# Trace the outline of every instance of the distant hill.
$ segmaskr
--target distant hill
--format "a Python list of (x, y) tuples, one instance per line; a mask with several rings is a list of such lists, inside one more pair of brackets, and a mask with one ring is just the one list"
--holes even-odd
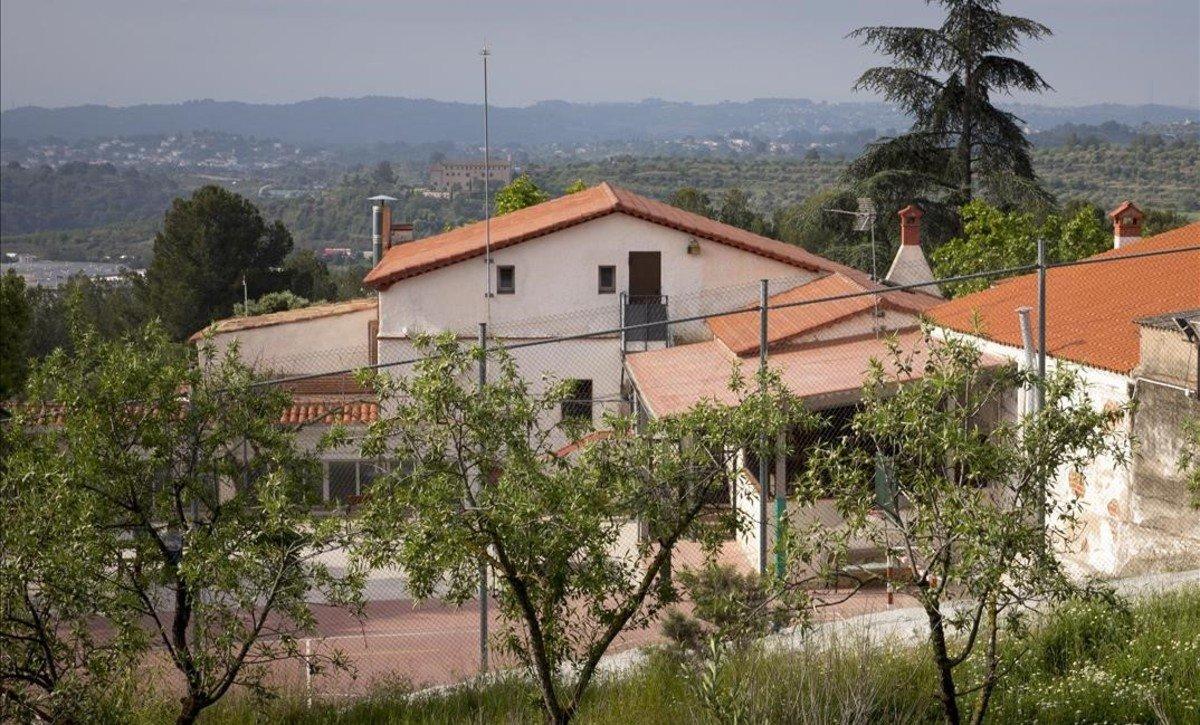
[[(443, 142), (474, 143), (480, 136), (481, 106), (473, 104), (389, 97), (367, 97), (348, 99), (322, 98), (287, 104), (260, 104), (207, 100), (119, 107), (91, 105), (61, 108), (21, 107), (0, 113), (0, 135), (11, 141), (55, 137), (70, 141), (96, 137), (118, 137), (206, 130), (276, 139), (295, 144), (358, 144), (382, 142), (431, 143)], [(565, 144), (628, 139), (655, 140), (740, 133), (770, 140), (792, 134), (818, 134), (873, 129), (883, 132), (908, 126), (906, 118), (888, 105), (876, 102), (830, 103), (799, 99), (758, 99), (750, 101), (697, 104), (650, 99), (638, 102), (593, 104), (547, 101), (524, 107), (496, 107), (492, 109), (493, 141), (504, 145)], [(1103, 104), (1069, 107), (1016, 104), (1011, 107), (1035, 131), (1067, 123), (1096, 124), (1112, 121), (1128, 125), (1200, 122), (1200, 110), (1172, 106)]]

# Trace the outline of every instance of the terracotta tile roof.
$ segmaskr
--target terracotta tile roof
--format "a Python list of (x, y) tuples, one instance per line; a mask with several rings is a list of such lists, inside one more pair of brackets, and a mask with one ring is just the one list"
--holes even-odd
[[(821, 328), (838, 321), (871, 309), (874, 304), (874, 296), (860, 296), (843, 299), (834, 299), (770, 311), (768, 315), (768, 342), (769, 346)], [(833, 273), (770, 297), (768, 305), (780, 305), (859, 293), (875, 289), (887, 289), (858, 276)], [(708, 324), (713, 333), (731, 350), (738, 355), (757, 354), (759, 342), (759, 313), (756, 309), (709, 319)], [(884, 308), (919, 313), (937, 304), (938, 300), (931, 296), (904, 291), (884, 292), (879, 300)]]
[[(1200, 250), (1119, 261), (1049, 269), (1047, 276), (1047, 351), (1054, 357), (1120, 373), (1128, 373), (1140, 362), (1138, 319), (1200, 306)], [(932, 320), (945, 327), (1016, 347), (1023, 345), (1015, 309), (1024, 306), (1033, 307), (1036, 326), (1036, 275), (1030, 274), (1006, 280), (988, 289), (938, 305), (928, 312)], [(1095, 256), (1090, 259), (1115, 259), (1132, 254), (1200, 246), (1200, 221)], [(972, 319), (978, 313), (981, 328), (977, 332)]]
[(228, 318), (214, 322), (208, 327), (193, 334), (188, 340), (194, 342), (200, 340), (211, 330), (216, 333), (224, 333), (303, 321), (352, 313), (367, 310), (377, 309), (377, 298), (370, 297), (337, 302), (316, 304), (303, 308), (259, 315)]
[[(587, 189), (491, 219), (491, 244), (493, 250), (501, 249), (569, 227), (614, 213), (622, 213), (811, 271), (822, 272), (840, 271), (849, 275), (862, 275), (858, 271), (806, 251), (800, 247), (764, 237), (604, 183)], [(369, 286), (382, 290), (397, 281), (482, 255), (485, 251), (484, 222), (477, 222), (438, 235), (392, 247), (363, 281)]]
[(592, 443), (609, 438), (614, 434), (611, 430), (597, 430), (586, 434), (578, 440), (569, 443), (556, 450), (553, 455), (560, 458), (570, 455), (585, 448)]
[(280, 422), (284, 424), (359, 425), (366, 425), (378, 420), (379, 407), (377, 401), (358, 397), (352, 398), (326, 397), (328, 398), (296, 398), (290, 407), (283, 412)]
[[(626, 364), (640, 397), (654, 416), (672, 415), (686, 410), (703, 400), (732, 403), (736, 398), (727, 386), (734, 366), (739, 366), (744, 377), (753, 376), (759, 361), (735, 356), (718, 340), (629, 354)], [(845, 398), (861, 388), (872, 358), (886, 363), (891, 357), (884, 340), (871, 337), (843, 340), (815, 346), (807, 346), (770, 352), (769, 366), (780, 371), (783, 384), (815, 408), (828, 404), (844, 405)], [(905, 351), (918, 351), (923, 343), (923, 334), (913, 327), (897, 334), (897, 338)], [(984, 364), (999, 365), (1004, 362), (1000, 357), (984, 355)], [(914, 369), (920, 371), (920, 352)]]
[[(282, 412), (279, 422), (285, 425), (308, 424), (335, 425), (365, 425), (378, 420), (378, 402), (361, 396), (296, 397), (290, 406)], [(33, 424), (42, 427), (57, 427), (65, 424), (66, 406), (59, 404), (30, 404), (11, 402), (5, 405), (6, 412), (20, 415)]]

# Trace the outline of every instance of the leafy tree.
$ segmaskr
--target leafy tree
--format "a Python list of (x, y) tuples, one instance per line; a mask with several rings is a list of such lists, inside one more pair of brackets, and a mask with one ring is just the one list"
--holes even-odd
[[(267, 693), (266, 670), (274, 662), (299, 656), (297, 636), (313, 632), (314, 620), (306, 600), (316, 591), (334, 602), (354, 601), (361, 580), (333, 578), (316, 557), (342, 543), (344, 521), (311, 514), (319, 472), (316, 462), (298, 450), (294, 431), (278, 425), (289, 396), (278, 388), (254, 387), (252, 374), (232, 349), (219, 356), (206, 344), (200, 365), (155, 324), (116, 341), (104, 341), (94, 331), (78, 328), (72, 356), (58, 350), (33, 370), (27, 395), (36, 405), (14, 421), (15, 443), (3, 479), (15, 503), (3, 508), (3, 530), (34, 531), (53, 539), (16, 541), (28, 565), (5, 576), (6, 616), (44, 610), (40, 581), (66, 571), (68, 588), (93, 587), (98, 593), (95, 614), (109, 624), (138, 623), (178, 671), (183, 688), (176, 722), (189, 724), (236, 685)], [(31, 629), (9, 620), (4, 627), (22, 645), (15, 659), (60, 669), (60, 656), (75, 656), (54, 643), (59, 631)], [(66, 517), (84, 514), (77, 522), (39, 522), (42, 504), (63, 502)], [(66, 603), (51, 621), (74, 625), (84, 613), (74, 608), (79, 598), (68, 591)], [(342, 664), (336, 653), (319, 657), (317, 666)], [(40, 410), (56, 411), (59, 423), (47, 425)]]
[(678, 208), (715, 219), (715, 214), (709, 195), (694, 187), (684, 187), (675, 191), (668, 200), (669, 204)]
[[(872, 263), (869, 233), (854, 231), (854, 217), (836, 211), (858, 211), (857, 197), (844, 187), (827, 187), (810, 196), (801, 203), (777, 209), (774, 215), (775, 239), (798, 245), (821, 256), (869, 271)], [(881, 264), (888, 259), (889, 250), (884, 234), (879, 233), (877, 261)]]
[(585, 190), (589, 187), (582, 178), (577, 178), (566, 187), (564, 193), (567, 195), (577, 193)]
[(164, 217), (163, 229), (155, 237), (153, 259), (146, 272), (142, 296), (149, 310), (161, 319), (173, 338), (182, 339), (219, 318), (229, 316), (235, 303), (243, 297), (242, 284), (245, 279), (251, 298), (281, 288), (283, 280), (276, 271), (292, 248), (291, 235), (281, 222), (265, 223), (257, 208), (244, 197), (210, 184), (199, 189), (188, 198), (177, 198)]
[(303, 308), (312, 304), (309, 300), (299, 296), (290, 291), (268, 293), (257, 299), (250, 301), (249, 305), (239, 303), (235, 305), (233, 313), (237, 316), (252, 316)]
[(287, 281), (288, 290), (299, 297), (315, 301), (329, 301), (337, 298), (337, 284), (325, 262), (319, 259), (312, 250), (305, 249), (296, 251), (288, 257), (283, 266), (283, 272)]
[(79, 274), (71, 277), (57, 288), (35, 287), (26, 289), (31, 311), (28, 352), (31, 358), (41, 359), (60, 347), (69, 353), (75, 348), (70, 329), (72, 319), (93, 330), (102, 338), (114, 339), (133, 330), (145, 321), (146, 313), (132, 280), (109, 281)]
[(769, 235), (771, 232), (769, 222), (753, 209), (750, 204), (749, 197), (739, 188), (734, 187), (726, 191), (722, 197), (720, 206), (717, 210), (716, 217), (719, 221), (760, 234)]
[(549, 196), (536, 185), (528, 175), (522, 174), (497, 191), (494, 198), (494, 210), (497, 215), (504, 214), (538, 204), (548, 200)]
[(371, 178), (374, 183), (384, 188), (390, 188), (395, 185), (397, 178), (390, 161), (382, 160), (372, 170)]
[(3, 330), (0, 334), (0, 404), (22, 387), (28, 367), (29, 331), (32, 314), (23, 277), (10, 270), (0, 277), (0, 317), (3, 321)]
[(332, 274), (335, 284), (334, 300), (347, 300), (366, 296), (369, 292), (362, 282), (369, 271), (369, 267), (361, 264), (357, 264), (335, 270)]
[(1142, 230), (1143, 236), (1152, 236), (1187, 225), (1190, 221), (1187, 217), (1173, 210), (1150, 209), (1146, 212)]
[[(930, 255), (936, 277), (943, 278), (991, 270), (1007, 269), (1037, 263), (1037, 239), (1046, 240), (1047, 257), (1050, 262), (1072, 261), (1097, 254), (1112, 248), (1112, 230), (1101, 223), (1092, 209), (1081, 207), (1072, 218), (1049, 213), (1039, 224), (1032, 213), (1004, 212), (977, 199), (961, 208), (963, 227), (961, 235), (938, 247)], [(995, 280), (980, 278), (941, 285), (947, 293), (956, 296), (986, 288)]]
[(1036, 93), (1051, 89), (1041, 75), (1027, 64), (1003, 53), (1018, 50), (1025, 39), (1038, 39), (1051, 35), (1050, 29), (1034, 20), (1001, 13), (999, 0), (937, 0), (945, 9), (945, 18), (938, 28), (879, 26), (858, 28), (850, 36), (895, 60), (894, 65), (869, 68), (858, 78), (854, 89), (874, 91), (907, 112), (915, 121), (908, 133), (875, 141), (848, 169), (848, 177), (872, 191), (872, 196), (889, 199), (896, 209), (906, 202), (919, 202), (932, 223), (939, 215), (928, 216), (939, 204), (953, 208), (971, 201), (979, 193), (992, 200), (1049, 200), (1035, 174), (1031, 158), (1031, 148), (1017, 117), (993, 104), (993, 95), (1014, 90)]
[[(149, 639), (132, 615), (137, 603), (106, 572), (121, 560), (120, 543), (109, 534), (110, 518), (95, 506), (90, 491), (66, 484), (61, 475), (66, 464), (51, 438), (37, 433), (44, 423), (33, 414), (3, 428), (4, 462), (0, 494), (6, 504), (0, 510), (0, 717), (29, 722), (114, 722), (131, 707), (136, 690), (134, 671)], [(97, 621), (104, 621), (104, 633), (97, 626)]]
[[(1089, 397), (1086, 384), (1075, 372), (1060, 368), (1044, 382), (1045, 408), (1016, 421), (997, 417), (1014, 390), (1038, 384), (1035, 375), (1012, 366), (989, 370), (976, 347), (962, 340), (935, 341), (927, 334), (923, 353), (904, 352), (893, 342), (886, 362), (874, 361), (847, 439), (815, 453), (798, 500), (809, 502), (831, 497), (848, 523), (842, 535), (814, 534), (840, 556), (849, 537), (865, 538), (880, 550), (898, 551), (904, 571), (897, 584), (924, 608), (929, 626), (929, 652), (938, 673), (940, 699), (946, 723), (961, 721), (960, 698), (973, 694), (972, 723), (983, 721), (992, 691), (1009, 665), (997, 644), (1005, 633), (1019, 628), (1029, 608), (1099, 591), (1075, 584), (1058, 555), (1073, 542), (1078, 526), (1078, 500), (1056, 492), (1055, 480), (1062, 469), (1081, 469), (1101, 454), (1109, 454), (1120, 464), (1127, 460), (1124, 444), (1113, 431), (1124, 410), (1102, 411)], [(974, 683), (962, 682), (964, 669), (978, 676)], [(963, 667), (974, 654), (978, 667)]]
[[(374, 482), (362, 514), (365, 531), (359, 554), (369, 566), (400, 566), (416, 598), (437, 595), (459, 603), (475, 598), (481, 560), (495, 573), (493, 593), (505, 622), (498, 641), (532, 672), (547, 719), (560, 724), (573, 718), (605, 652), (622, 631), (646, 626), (662, 604), (675, 596), (669, 560), (678, 541), (697, 538), (711, 555), (740, 522), (731, 507), (709, 507), (710, 497), (728, 489), (739, 469), (733, 464), (739, 448), (754, 446), (807, 417), (774, 376), (764, 380), (764, 393), (735, 377), (732, 386), (740, 402), (730, 406), (706, 403), (678, 416), (650, 421), (639, 431), (628, 417), (607, 417), (608, 432), (569, 457), (555, 453), (564, 441), (580, 441), (589, 425), (558, 415), (559, 406), (574, 390), (570, 383), (553, 384), (536, 393), (505, 354), (488, 355), (488, 384), (479, 390), (468, 382), (483, 354), (477, 349), (465, 349), (449, 336), (419, 342), (430, 354), (406, 377), (373, 376), (384, 416), (369, 428), (361, 452), (408, 462)], [(630, 553), (618, 546), (622, 530), (636, 519), (648, 534)]]

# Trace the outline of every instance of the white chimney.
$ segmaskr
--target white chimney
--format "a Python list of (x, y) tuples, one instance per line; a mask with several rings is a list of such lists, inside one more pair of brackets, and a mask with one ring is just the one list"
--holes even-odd
[(1114, 223), (1114, 248), (1119, 249), (1129, 244), (1140, 240), (1142, 224), (1144, 219), (1144, 213), (1130, 201), (1126, 200), (1109, 214)]
[[(885, 281), (898, 285), (909, 285), (932, 281), (934, 276), (921, 247), (921, 230), (920, 221), (923, 214), (920, 208), (914, 205), (910, 205), (900, 210), (901, 244), (885, 277)], [(931, 285), (915, 290), (941, 297), (941, 292), (936, 285)]]

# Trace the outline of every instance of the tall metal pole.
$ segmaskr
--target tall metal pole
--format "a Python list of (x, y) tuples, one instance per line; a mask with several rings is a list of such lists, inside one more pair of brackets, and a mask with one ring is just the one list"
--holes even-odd
[(1040, 238), (1037, 242), (1037, 287), (1038, 329), (1037, 358), (1038, 383), (1036, 401), (1036, 408), (1039, 412), (1044, 409), (1045, 401), (1046, 361), (1047, 352), (1046, 347), (1046, 319), (1047, 305), (1046, 300), (1047, 264), (1046, 259), (1045, 240)]
[(785, 574), (786, 563), (784, 550), (779, 544), (782, 539), (784, 523), (786, 512), (786, 459), (784, 453), (787, 449), (786, 439), (787, 431), (780, 431), (776, 443), (775, 480), (774, 484), (775, 496), (775, 553), (775, 574), (778, 579), (782, 580)]
[[(767, 524), (769, 481), (769, 463), (767, 455), (767, 439), (763, 437), (758, 457), (758, 473), (760, 492), (758, 532), (759, 536), (759, 573), (764, 576), (767, 572), (768, 528)], [(763, 278), (760, 282), (760, 328), (759, 351), (760, 391), (765, 399), (766, 389), (766, 374), (768, 362), (768, 309), (769, 281)]]
[[(489, 668), (488, 633), (489, 633), (488, 570), (487, 563), (482, 557), (479, 564), (479, 585), (478, 589), (479, 607), (479, 623), (480, 673), (486, 673)], [(487, 322), (479, 323), (478, 341), (480, 352), (478, 390), (482, 394), (486, 385), (487, 375)], [(486, 472), (480, 470), (476, 484), (477, 497), (481, 492), (485, 483)]]
[(485, 319), (489, 324), (491, 320), (490, 311), (492, 293), (491, 282), (492, 268), (490, 234), (490, 219), (491, 215), (490, 200), (490, 139), (489, 118), (488, 63), (490, 52), (486, 43), (480, 53), (483, 61), (484, 159), (484, 198), (483, 202), (485, 221)]

